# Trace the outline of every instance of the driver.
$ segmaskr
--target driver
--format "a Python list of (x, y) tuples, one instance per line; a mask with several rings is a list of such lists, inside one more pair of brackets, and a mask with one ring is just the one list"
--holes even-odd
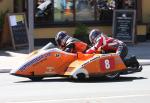
[(89, 35), (89, 39), (93, 46), (85, 52), (88, 54), (97, 53), (115, 53), (119, 55), (125, 63), (127, 66), (131, 66), (131, 64), (133, 64), (137, 67), (139, 67), (139, 64), (135, 56), (129, 58), (123, 59), (127, 56), (128, 52), (128, 49), (125, 43), (117, 39), (110, 37), (107, 36), (103, 33), (98, 30), (100, 29), (95, 29), (91, 30)]
[(55, 39), (55, 40), (59, 48), (61, 48), (63, 51), (73, 53), (82, 52), (83, 53), (88, 49), (88, 45), (85, 43), (79, 40), (68, 35), (66, 31), (61, 31), (57, 33)]

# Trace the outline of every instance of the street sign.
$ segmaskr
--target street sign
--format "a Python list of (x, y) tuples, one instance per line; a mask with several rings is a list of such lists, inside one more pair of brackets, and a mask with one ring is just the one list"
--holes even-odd
[(126, 42), (130, 42), (134, 43), (135, 41), (135, 25), (136, 27), (135, 23), (136, 19), (135, 21), (136, 17), (135, 19), (136, 15), (136, 11), (134, 10), (114, 10), (113, 19), (113, 29), (112, 27), (113, 31), (113, 37), (123, 41)]
[(16, 49), (16, 47), (27, 46), (28, 46), (28, 32), (26, 20), (25, 15), (24, 13), (9, 13), (8, 16), (9, 27), (12, 40), (13, 48)]

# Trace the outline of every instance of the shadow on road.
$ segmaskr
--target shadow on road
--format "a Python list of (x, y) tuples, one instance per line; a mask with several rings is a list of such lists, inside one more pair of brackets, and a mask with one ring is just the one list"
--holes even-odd
[(14, 83), (27, 83), (42, 82), (65, 82), (80, 83), (103, 83), (118, 82), (130, 82), (134, 80), (137, 80), (146, 79), (148, 78), (140, 77), (121, 77), (117, 79), (113, 80), (110, 80), (102, 78), (94, 77), (95, 78), (91, 78), (83, 80), (76, 80), (68, 78), (46, 78), (40, 81), (30, 81), (32, 80), (20, 81)]
[(140, 77), (121, 77), (117, 79), (111, 79), (113, 80), (102, 78), (91, 78), (86, 80), (78, 81), (74, 81), (77, 83), (104, 83), (117, 82), (129, 82), (135, 80), (147, 79), (148, 78)]

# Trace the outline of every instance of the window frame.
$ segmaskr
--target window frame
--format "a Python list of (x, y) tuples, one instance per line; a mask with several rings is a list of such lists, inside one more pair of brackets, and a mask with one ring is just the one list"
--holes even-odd
[[(34, 27), (37, 28), (41, 28), (56, 27), (72, 27), (76, 25), (76, 23), (81, 22), (79, 23), (83, 23), (89, 26), (112, 26), (112, 21), (110, 22), (111, 21), (106, 22), (108, 21), (99, 21), (98, 19), (98, 15), (96, 11), (97, 7), (96, 0), (94, 0), (94, 19), (96, 20), (90, 21), (85, 21), (87, 20), (83, 21), (76, 21), (76, 15), (75, 2), (77, 1), (73, 0), (73, 10), (74, 8), (73, 17), (73, 21), (69, 22), (54, 22), (54, 18), (52, 22), (37, 22), (39, 23), (34, 22)], [(136, 4), (135, 3), (135, 8), (137, 12), (137, 23), (142, 23), (142, 0), (135, 0)], [(14, 0), (14, 5), (16, 5), (16, 0)], [(23, 8), (24, 11), (26, 9), (24, 5)], [(53, 19), (54, 17), (54, 10), (53, 11)], [(34, 8), (36, 4), (37, 3), (34, 3)], [(54, 3), (54, 0), (52, 0), (52, 3)], [(53, 10), (54, 9), (54, 5), (51, 6), (53, 6)], [(15, 12), (15, 8), (14, 6), (14, 10)], [(27, 0), (22, 0), (25, 1)], [(35, 0), (34, 2), (36, 2)]]
[[(89, 26), (96, 25), (94, 26), (103, 25), (110, 25), (108, 26), (112, 25), (112, 21), (110, 22), (111, 21), (106, 22), (108, 21), (100, 21), (96, 19), (98, 18), (97, 15), (98, 15), (96, 11), (97, 9), (97, 5), (96, 7), (97, 3), (96, 5), (96, 0), (94, 0), (94, 20), (92, 21), (84, 20), (86, 21), (76, 21), (76, 11), (75, 7), (76, 9), (75, 4), (76, 0), (73, 0), (73, 10), (74, 8), (73, 12), (74, 10), (73, 15), (73, 21), (65, 22), (56, 22), (52, 21), (54, 22), (48, 22), (50, 23), (43, 22), (36, 24), (37, 23), (34, 24), (35, 28), (39, 28), (54, 27), (71, 27), (75, 26), (78, 22), (83, 23)], [(54, 0), (52, 0), (52, 3), (54, 3)], [(53, 8), (54, 10), (54, 6), (53, 4)], [(36, 5), (35, 3), (34, 7)], [(54, 11), (53, 12), (54, 14)]]

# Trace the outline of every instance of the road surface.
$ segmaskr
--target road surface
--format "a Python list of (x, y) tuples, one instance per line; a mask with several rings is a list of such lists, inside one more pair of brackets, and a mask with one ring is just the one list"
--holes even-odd
[(113, 81), (109, 81), (98, 79), (92, 79), (84, 81), (79, 82), (70, 80), (66, 78), (46, 78), (42, 81), (38, 82), (33, 82), (26, 78), (12, 76), (7, 73), (1, 73), (0, 76), (0, 103), (136, 103), (150, 103), (150, 66), (146, 66), (142, 67), (144, 68), (142, 72), (123, 76), (118, 80)]

